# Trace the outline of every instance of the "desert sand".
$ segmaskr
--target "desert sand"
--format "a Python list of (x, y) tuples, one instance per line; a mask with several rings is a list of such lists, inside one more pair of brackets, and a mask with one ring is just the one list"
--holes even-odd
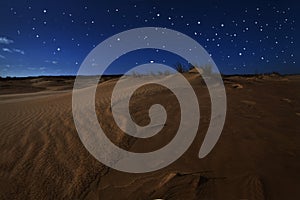
[[(72, 116), (72, 90), (74, 77), (44, 77), (20, 79), (0, 79), (0, 134), (1, 138), (0, 177), (0, 199), (250, 199), (300, 199), (300, 86), (300, 75), (280, 76), (275, 74), (256, 76), (232, 76), (224, 77), (228, 104), (226, 121), (221, 137), (212, 151), (203, 159), (198, 159), (198, 153), (207, 129), (210, 117), (210, 100), (207, 88), (198, 74), (186, 73), (186, 77), (193, 87), (200, 102), (201, 117), (199, 130), (194, 141), (188, 150), (176, 161), (167, 167), (154, 172), (138, 174), (120, 172), (107, 167), (99, 162), (86, 150), (78, 136)], [(109, 77), (99, 83), (96, 98), (96, 109), (98, 114), (106, 117), (100, 123), (106, 134), (114, 143), (123, 148), (135, 152), (148, 152), (161, 148), (171, 140), (176, 132), (180, 121), (179, 106), (173, 93), (166, 89), (156, 85), (149, 85), (138, 89), (130, 103), (130, 110), (133, 120), (140, 125), (149, 124), (148, 111), (150, 106), (155, 103), (160, 103), (166, 108), (168, 116), (165, 126), (159, 134), (147, 139), (138, 139), (124, 134), (115, 124), (111, 112), (109, 98), (118, 79), (114, 77)]]

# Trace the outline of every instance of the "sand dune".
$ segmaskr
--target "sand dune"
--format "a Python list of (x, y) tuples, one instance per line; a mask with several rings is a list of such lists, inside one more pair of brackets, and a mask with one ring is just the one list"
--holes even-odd
[[(224, 129), (218, 143), (210, 154), (202, 160), (198, 158), (199, 149), (208, 127), (210, 116), (210, 101), (207, 89), (197, 74), (186, 74), (187, 79), (192, 85), (199, 99), (201, 112), (200, 127), (195, 140), (186, 153), (170, 166), (155, 172), (139, 174), (123, 173), (107, 167), (96, 160), (83, 146), (76, 131), (72, 115), (72, 79), (60, 78), (35, 78), (23, 80), (1, 80), (0, 115), (1, 156), (0, 161), (0, 199), (300, 199), (300, 175), (300, 130), (299, 126), (300, 120), (300, 76), (224, 77), (228, 101), (228, 111)], [(105, 115), (105, 120), (100, 122), (108, 137), (119, 146), (134, 152), (146, 152), (159, 149), (172, 140), (180, 122), (179, 106), (173, 93), (165, 88), (155, 85), (149, 85), (138, 89), (130, 102), (130, 110), (133, 120), (141, 126), (149, 123), (148, 110), (155, 103), (160, 103), (166, 108), (168, 116), (165, 126), (159, 134), (147, 139), (137, 139), (123, 133), (115, 124), (110, 110), (110, 98), (117, 79), (111, 79), (99, 84), (96, 97), (96, 110), (98, 115)]]

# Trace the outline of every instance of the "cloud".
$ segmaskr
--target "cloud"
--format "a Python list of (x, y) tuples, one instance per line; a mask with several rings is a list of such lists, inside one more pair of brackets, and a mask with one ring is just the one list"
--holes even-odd
[(38, 69), (43, 70), (47, 69), (45, 68), (47, 67), (41, 67)]
[(8, 48), (2, 48), (3, 51), (6, 52), (12, 53), (12, 51)]
[(46, 60), (44, 61), (47, 63), (58, 64), (58, 61), (52, 60), (54, 61)]
[[(2, 47), (2, 51), (12, 53), (14, 52), (19, 53), (23, 55), (26, 53), (22, 50), (18, 49), (13, 48), (15, 49), (5, 48), (7, 47), (3, 48)], [(0, 44), (8, 44), (6, 45), (13, 43), (14, 43), (14, 41), (9, 39), (5, 37), (0, 37)], [(0, 56), (0, 58), (3, 58), (3, 56)]]
[(35, 70), (37, 68), (33, 67), (27, 67), (28, 70)]
[(5, 37), (0, 37), (0, 44), (9, 44), (14, 43), (14, 41), (9, 39)]
[(5, 56), (1, 55), (0, 54), (0, 58), (5, 59)]
[(3, 48), (1, 49), (5, 52), (13, 53), (14, 52), (19, 53), (23, 55), (26, 53), (22, 50), (18, 49), (16, 49)]
[(21, 54), (24, 55), (26, 53), (22, 50), (18, 49), (13, 49), (13, 51)]

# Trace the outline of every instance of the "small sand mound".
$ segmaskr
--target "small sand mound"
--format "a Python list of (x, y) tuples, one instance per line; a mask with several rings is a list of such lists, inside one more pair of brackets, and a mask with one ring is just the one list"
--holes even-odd
[(233, 88), (239, 89), (242, 89), (243, 87), (243, 85), (236, 83), (231, 85)]
[(281, 99), (281, 100), (288, 103), (292, 103), (292, 100), (291, 100), (287, 98), (285, 98)]
[(256, 105), (256, 102), (255, 101), (243, 100), (241, 102), (247, 105), (252, 106)]

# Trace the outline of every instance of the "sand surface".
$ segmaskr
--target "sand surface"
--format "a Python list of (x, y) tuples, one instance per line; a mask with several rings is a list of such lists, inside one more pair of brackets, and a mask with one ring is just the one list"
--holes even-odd
[[(72, 116), (72, 93), (73, 79), (44, 77), (21, 80), (0, 80), (0, 152), (0, 199), (300, 199), (300, 76), (278, 76), (274, 75), (250, 77), (233, 76), (224, 78), (227, 93), (228, 109), (225, 125), (220, 139), (210, 154), (202, 159), (198, 159), (198, 153), (209, 124), (210, 114), (210, 98), (202, 79), (196, 74), (185, 74), (195, 91), (200, 102), (201, 117), (199, 130), (194, 141), (188, 150), (175, 162), (163, 169), (154, 172), (139, 174), (123, 173), (107, 167), (99, 162), (85, 149), (78, 136)], [(130, 110), (133, 120), (140, 125), (149, 124), (148, 109), (153, 103), (160, 103), (166, 108), (168, 116), (165, 126), (159, 134), (147, 139), (138, 139), (124, 134), (115, 124), (110, 109), (110, 97), (117, 79), (111, 79), (99, 84), (96, 97), (96, 109), (98, 116), (106, 116), (100, 123), (106, 134), (114, 143), (123, 148), (135, 152), (147, 152), (161, 148), (172, 140), (180, 122), (179, 106), (173, 93), (166, 89), (156, 85), (149, 85), (138, 89), (130, 102)]]

